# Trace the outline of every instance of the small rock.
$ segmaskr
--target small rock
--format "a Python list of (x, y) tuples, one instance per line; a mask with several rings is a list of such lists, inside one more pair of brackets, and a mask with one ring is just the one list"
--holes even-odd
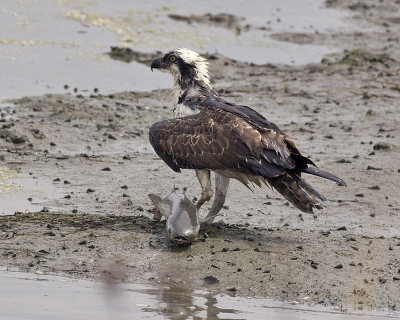
[(122, 189), (128, 189), (128, 186), (126, 185), (121, 186)]
[(373, 147), (374, 150), (382, 150), (386, 151), (391, 149), (391, 145), (389, 143), (385, 142), (380, 142), (376, 143)]
[(104, 167), (106, 168), (102, 168), (101, 171), (110, 171), (112, 170), (108, 167)]
[(226, 288), (226, 291), (231, 292), (236, 292), (237, 290), (237, 288), (233, 287), (230, 287)]
[(45, 232), (44, 235), (53, 236), (57, 235), (53, 232), (51, 231), (47, 231), (49, 232)]
[(344, 226), (337, 228), (336, 231), (345, 231), (348, 229)]
[(58, 182), (62, 179), (58, 178), (56, 178), (52, 180), (54, 181), (52, 182)]
[(203, 279), (204, 283), (207, 284), (214, 284), (219, 283), (219, 279), (214, 276), (210, 275), (212, 276), (207, 276), (204, 278)]
[(367, 170), (382, 170), (382, 168), (379, 168), (371, 166), (367, 166)]
[[(227, 252), (230, 250), (227, 248), (222, 248), (221, 252)], [(400, 269), (399, 268), (399, 270), (400, 270)]]
[(87, 244), (87, 240), (83, 240), (78, 243), (79, 245), (83, 245)]
[(41, 211), (39, 211), (45, 213), (49, 212), (49, 209), (47, 207), (43, 207)]
[(265, 273), (270, 273), (270, 270), (268, 269), (266, 269), (262, 272)]
[(373, 185), (375, 186), (368, 187), (369, 189), (374, 190), (380, 190), (380, 187), (377, 185)]
[(342, 269), (343, 267), (343, 265), (341, 264), (336, 265), (334, 268), (337, 269)]
[(92, 193), (96, 191), (94, 189), (88, 188), (86, 191), (86, 193)]

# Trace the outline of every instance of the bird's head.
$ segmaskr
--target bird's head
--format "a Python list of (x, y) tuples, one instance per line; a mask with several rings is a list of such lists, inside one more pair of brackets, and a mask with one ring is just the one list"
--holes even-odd
[(181, 88), (188, 85), (192, 84), (196, 81), (201, 82), (207, 86), (210, 86), (210, 83), (208, 71), (208, 61), (195, 52), (185, 48), (171, 50), (159, 58), (154, 60), (151, 65), (151, 69), (159, 69), (169, 71), (174, 77), (175, 84), (180, 86)]

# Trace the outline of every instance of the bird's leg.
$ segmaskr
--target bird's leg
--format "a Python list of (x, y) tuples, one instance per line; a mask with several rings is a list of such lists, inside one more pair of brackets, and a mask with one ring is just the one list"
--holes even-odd
[(209, 170), (194, 170), (196, 171), (196, 175), (200, 183), (202, 190), (202, 194), (200, 199), (198, 200), (196, 205), (197, 209), (201, 209), (200, 208), (206, 201), (210, 200), (213, 194), (212, 189), (211, 183), (210, 172)]
[(218, 173), (215, 173), (215, 197), (211, 208), (209, 212), (205, 218), (200, 222), (205, 223), (212, 223), (214, 219), (222, 208), (225, 202), (226, 196), (228, 190), (230, 178), (222, 175)]

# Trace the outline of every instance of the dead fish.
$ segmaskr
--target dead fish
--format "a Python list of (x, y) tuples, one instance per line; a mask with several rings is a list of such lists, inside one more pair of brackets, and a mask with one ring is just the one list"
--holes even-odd
[(148, 196), (160, 212), (166, 219), (166, 226), (168, 234), (171, 240), (179, 244), (189, 244), (193, 242), (198, 235), (200, 227), (198, 216), (198, 208), (187, 198), (185, 194), (177, 194), (174, 189), (167, 197), (163, 199), (157, 195), (153, 194), (149, 194)]

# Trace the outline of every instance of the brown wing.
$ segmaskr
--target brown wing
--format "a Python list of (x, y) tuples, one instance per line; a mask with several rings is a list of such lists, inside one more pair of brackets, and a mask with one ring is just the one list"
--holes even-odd
[(291, 146), (284, 135), (266, 127), (262, 131), (257, 129), (251, 124), (241, 117), (222, 109), (204, 106), (200, 106), (198, 114), (186, 117), (157, 122), (150, 128), (150, 142), (157, 153), (174, 171), (180, 171), (180, 168), (189, 169), (233, 170), (252, 175), (259, 175), (270, 178), (284, 174), (286, 169), (293, 169), (296, 165), (295, 160), (292, 156)]

